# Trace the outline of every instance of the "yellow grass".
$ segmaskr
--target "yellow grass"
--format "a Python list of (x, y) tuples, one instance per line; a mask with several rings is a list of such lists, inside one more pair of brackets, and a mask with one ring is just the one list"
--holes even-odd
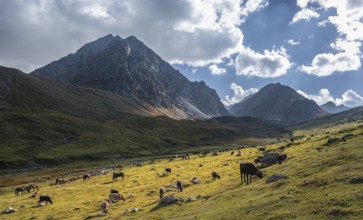
[[(0, 219), (45, 219), (49, 218), (60, 219), (89, 219), (93, 218), (106, 219), (363, 219), (363, 184), (352, 184), (348, 181), (355, 177), (363, 176), (363, 136), (358, 134), (363, 132), (361, 124), (350, 124), (321, 129), (300, 131), (295, 132), (296, 136), (303, 134), (311, 139), (304, 138), (295, 142), (283, 152), (289, 156), (288, 162), (262, 169), (264, 179), (253, 178), (250, 185), (240, 184), (239, 165), (242, 161), (249, 162), (261, 154), (254, 148), (242, 149), (242, 157), (231, 156), (230, 151), (221, 153), (215, 157), (209, 155), (206, 157), (192, 156), (190, 160), (185, 161), (178, 159), (172, 162), (163, 161), (150, 164), (146, 160), (141, 167), (128, 166), (124, 168), (125, 178), (112, 182), (112, 174), (97, 176), (85, 181), (79, 180), (63, 185), (50, 186), (54, 179), (41, 184), (40, 195), (49, 195), (55, 204), (37, 208), (37, 199), (29, 197), (33, 194), (27, 194), (15, 196), (13, 192), (16, 186), (1, 188), (0, 205), (1, 211), (10, 206), (18, 210), (14, 214), (0, 215)], [(180, 203), (162, 207), (158, 207), (160, 187), (174, 184), (179, 179), (184, 180), (185, 188), (182, 193), (170, 192), (165, 194), (199, 198), (196, 202), (186, 203)], [(117, 189), (126, 198), (126, 202), (121, 202), (111, 205), (109, 212), (106, 216), (101, 215), (99, 203), (108, 196), (110, 189)], [(341, 142), (324, 146), (328, 137), (340, 137), (347, 133), (353, 133), (358, 135), (345, 143)], [(268, 177), (275, 173), (286, 174), (289, 178), (272, 183), (265, 182)], [(266, 146), (268, 150), (276, 151), (284, 143), (277, 143)], [(221, 175), (221, 179), (212, 182), (211, 171), (216, 171)], [(124, 209), (137, 207), (141, 210), (135, 213), (124, 213)], [(189, 181), (195, 176), (203, 181), (195, 185)], [(162, 178), (166, 167), (172, 168), (172, 173)], [(315, 150), (318, 146), (323, 150)], [(203, 167), (198, 166), (203, 163)]]

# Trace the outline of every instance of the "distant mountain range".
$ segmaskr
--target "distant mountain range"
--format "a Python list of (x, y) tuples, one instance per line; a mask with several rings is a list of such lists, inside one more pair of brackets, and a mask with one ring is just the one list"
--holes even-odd
[(191, 82), (184, 76), (161, 58), (143, 43), (133, 36), (123, 39), (118, 36), (107, 35), (93, 42), (87, 44), (82, 47), (74, 54), (69, 55), (33, 71), (32, 74), (66, 81), (74, 85), (105, 90), (115, 93), (135, 104), (138, 110), (141, 109), (146, 114), (152, 116), (164, 115), (172, 118), (179, 119), (195, 118), (204, 119), (220, 116), (229, 115), (220, 100), (215, 90), (208, 87), (203, 81), (199, 82)]
[(235, 116), (247, 116), (279, 121), (283, 123), (290, 124), (296, 123), (309, 120), (327, 115), (329, 114), (322, 109), (312, 100), (307, 99), (299, 94), (293, 89), (279, 83), (274, 84), (268, 84), (256, 93), (247, 97), (240, 102), (232, 106), (229, 110), (230, 113)]
[(349, 110), (349, 107), (342, 105), (344, 104), (338, 105), (338, 106), (334, 103), (330, 101), (320, 106), (324, 111), (335, 114), (336, 113), (338, 113), (344, 111)]

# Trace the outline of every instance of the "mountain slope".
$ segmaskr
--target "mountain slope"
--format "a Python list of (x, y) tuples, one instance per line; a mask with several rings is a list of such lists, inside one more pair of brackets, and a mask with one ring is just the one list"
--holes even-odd
[(247, 99), (245, 99), (231, 107), (229, 111), (232, 115), (239, 116), (249, 116), (271, 120), (275, 120), (290, 124), (308, 120), (328, 114), (322, 110), (316, 103), (303, 97), (290, 87), (278, 83), (276, 84), (270, 84), (265, 86), (258, 92)]
[(228, 111), (224, 107), (214, 89), (210, 89), (204, 82), (191, 82), (169, 64), (163, 60), (154, 52), (133, 36), (123, 39), (117, 36), (108, 35), (93, 42), (86, 44), (75, 53), (62, 58), (34, 71), (33, 74), (44, 76), (51, 78), (64, 80), (76, 85), (100, 89), (110, 91), (119, 95), (136, 103), (152, 116), (163, 115), (170, 117), (179, 119), (184, 118), (208, 118), (218, 116), (228, 115)]
[(348, 110), (349, 109), (347, 106), (341, 105), (343, 104), (336, 106), (338, 105), (334, 105), (336, 104), (330, 101), (320, 106), (324, 111), (331, 113), (337, 113)]
[(265, 120), (253, 119), (239, 119), (233, 124), (224, 121), (208, 120), (204, 121), (180, 120), (175, 120), (165, 117), (149, 117), (143, 116), (143, 109), (136, 111), (135, 103), (129, 101), (116, 94), (102, 90), (79, 87), (60, 80), (55, 80), (39, 76), (26, 74), (14, 69), (0, 67), (0, 168), (31, 167), (37, 165), (50, 165), (70, 163), (80, 161), (115, 159), (166, 154), (181, 151), (193, 150), (197, 147), (238, 142), (246, 138), (260, 137), (254, 132), (266, 133), (270, 136), (281, 135), (280, 126)]
[(294, 125), (291, 125), (288, 129), (296, 130), (299, 129), (309, 129), (313, 128), (335, 126), (341, 124), (353, 122), (362, 122), (363, 120), (363, 106), (358, 107), (354, 108), (338, 113), (329, 115), (304, 122), (299, 123)]

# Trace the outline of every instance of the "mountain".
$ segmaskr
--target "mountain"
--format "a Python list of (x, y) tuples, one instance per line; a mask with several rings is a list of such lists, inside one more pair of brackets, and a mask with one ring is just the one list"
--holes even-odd
[(203, 81), (199, 82), (191, 82), (184, 76), (135, 37), (131, 36), (125, 39), (118, 36), (107, 35), (93, 42), (87, 44), (82, 47), (74, 54), (69, 55), (33, 71), (32, 74), (66, 81), (74, 85), (100, 89), (109, 91), (119, 95), (135, 103), (151, 116), (165, 115), (176, 119), (193, 118), (200, 118), (204, 119), (219, 116), (228, 115), (228, 111), (224, 107), (219, 98), (215, 90), (208, 87)]
[(336, 104), (331, 101), (328, 102), (320, 106), (324, 111), (331, 113), (337, 113), (348, 110), (349, 109), (348, 107), (343, 105), (343, 104), (337, 106)]
[(279, 124), (262, 119), (248, 118), (236, 118), (228, 116), (204, 120), (176, 120), (166, 117), (154, 117), (146, 116), (143, 108), (138, 109), (139, 105), (114, 93), (98, 89), (76, 86), (62, 80), (57, 80), (30, 74), (25, 74), (18, 70), (0, 66), (0, 168), (6, 169), (10, 168), (31, 167), (39, 165), (52, 165), (70, 163), (78, 161), (109, 160), (117, 160), (134, 157), (153, 156), (164, 154), (174, 154), (181, 151), (194, 151), (200, 146), (221, 145), (235, 143), (250, 143), (250, 137), (259, 137), (264, 134), (271, 138), (284, 132)]
[(269, 84), (264, 87), (258, 92), (236, 104), (231, 107), (229, 111), (233, 116), (248, 116), (279, 121), (283, 123), (290, 124), (306, 121), (312, 119), (326, 115), (327, 113), (318, 106), (314, 101), (307, 99), (299, 94), (293, 89), (279, 83), (274, 84)]

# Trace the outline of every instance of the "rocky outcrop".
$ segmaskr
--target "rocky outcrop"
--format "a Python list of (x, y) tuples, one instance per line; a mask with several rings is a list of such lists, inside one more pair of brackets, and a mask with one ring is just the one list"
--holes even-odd
[(276, 164), (278, 161), (279, 153), (267, 153), (265, 154), (264, 154), (260, 160), (261, 166), (264, 167), (270, 166)]
[(159, 205), (168, 205), (173, 204), (179, 202), (192, 202), (197, 200), (196, 198), (192, 197), (187, 197), (187, 198), (175, 196), (165, 196), (167, 197), (163, 197), (159, 202)]
[(201, 180), (196, 177), (195, 177), (190, 181), (194, 184), (197, 184), (201, 182)]
[(107, 90), (122, 96), (130, 100), (135, 101), (151, 115), (164, 115), (175, 118), (207, 118), (218, 116), (228, 115), (215, 90), (211, 89), (203, 82), (191, 82), (184, 76), (161, 58), (149, 48), (136, 38), (132, 36), (124, 39), (118, 36), (108, 35), (93, 42), (86, 44), (75, 53), (62, 58), (34, 71), (33, 74), (67, 81), (75, 85), (100, 89)]

